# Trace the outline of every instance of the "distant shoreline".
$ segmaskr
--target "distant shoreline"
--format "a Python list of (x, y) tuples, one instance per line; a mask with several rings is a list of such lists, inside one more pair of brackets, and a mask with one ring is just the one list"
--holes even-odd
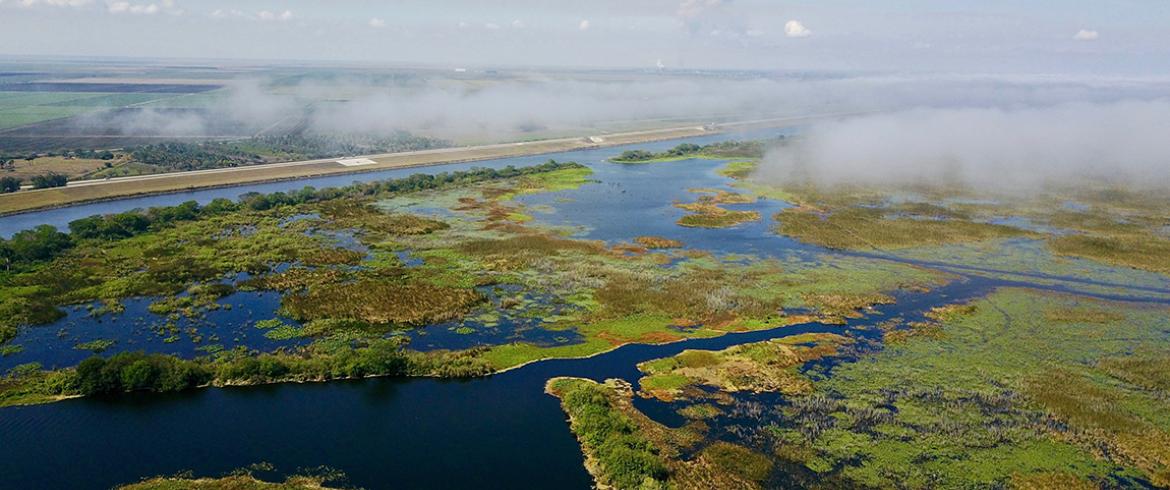
[[(23, 191), (0, 195), (0, 217), (88, 203), (201, 189), (224, 188), (335, 175), (367, 173), (387, 170), (424, 167), (591, 149), (718, 134), (739, 130), (796, 125), (814, 120), (839, 117), (846, 114), (809, 115), (718, 124), (712, 127), (690, 126), (610, 134), (597, 137), (566, 138), (527, 142), (497, 144), (293, 162), (116, 178), (108, 180), (75, 181), (64, 187)], [(368, 159), (373, 163), (358, 165), (343, 165), (338, 160)]]

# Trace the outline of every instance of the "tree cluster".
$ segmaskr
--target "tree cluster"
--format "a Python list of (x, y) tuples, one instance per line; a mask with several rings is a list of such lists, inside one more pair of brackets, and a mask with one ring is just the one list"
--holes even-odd
[(20, 178), (9, 176), (4, 177), (0, 177), (0, 193), (12, 193), (20, 190), (23, 181)]
[(66, 186), (68, 182), (68, 178), (64, 175), (56, 173), (50, 173), (31, 177), (32, 186), (36, 189), (40, 189), (62, 187)]

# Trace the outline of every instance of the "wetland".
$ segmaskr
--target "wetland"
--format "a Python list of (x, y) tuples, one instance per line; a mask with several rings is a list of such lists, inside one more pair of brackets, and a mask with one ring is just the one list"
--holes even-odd
[[(1164, 197), (1121, 189), (1060, 189), (1016, 201), (949, 188), (819, 187), (800, 182), (779, 184), (754, 177), (765, 148), (793, 135), (764, 132), (459, 165), (146, 197), (0, 218), (3, 226), (0, 335), (1, 475), (15, 487), (246, 488), (333, 486), (436, 488), (454, 487), (775, 488), (1125, 488), (1170, 486), (1165, 367), (1170, 304)], [(323, 464), (347, 476), (306, 472)], [(75, 450), (95, 456), (74, 462)]]

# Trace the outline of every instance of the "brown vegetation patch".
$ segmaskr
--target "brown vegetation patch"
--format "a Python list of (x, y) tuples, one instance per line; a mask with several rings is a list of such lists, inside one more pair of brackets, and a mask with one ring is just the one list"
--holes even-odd
[(1104, 359), (1098, 362), (1097, 366), (1113, 377), (1148, 390), (1170, 391), (1170, 358), (1164, 354), (1160, 355), (1152, 354), (1136, 354), (1130, 356)]
[(684, 216), (678, 220), (677, 225), (689, 227), (718, 228), (725, 228), (747, 222), (756, 221), (761, 218), (759, 212), (753, 211), (727, 210), (719, 205), (724, 204), (738, 204), (756, 202), (756, 197), (719, 190), (708, 190), (698, 189), (691, 192), (704, 192), (695, 203), (675, 203), (674, 206), (691, 212), (692, 214)]
[(1055, 369), (1036, 376), (1025, 384), (1025, 393), (1042, 406), (1055, 418), (1070, 425), (1069, 429), (1059, 435), (1091, 447), (1103, 447), (1124, 464), (1139, 468), (1149, 476), (1152, 483), (1158, 486), (1170, 486), (1170, 433), (1149, 423), (1125, 409), (1118, 401), (1125, 398), (1119, 388), (1092, 382), (1083, 375), (1060, 369)]
[(707, 385), (725, 392), (777, 392), (789, 395), (803, 395), (813, 392), (813, 384), (796, 369), (809, 361), (836, 355), (841, 346), (853, 342), (848, 338), (832, 334), (808, 334), (736, 346), (720, 351), (705, 351), (687, 350), (673, 357), (645, 362), (637, 367), (648, 376), (642, 378), (641, 384), (644, 394), (665, 400), (691, 395), (703, 396), (702, 392), (687, 389), (695, 385)]
[(936, 340), (941, 339), (944, 335), (943, 329), (940, 324), (932, 322), (912, 322), (904, 328), (886, 330), (883, 335), (883, 340), (888, 344), (895, 345), (903, 343), (913, 338), (918, 338), (930, 340)]
[(1024, 475), (1020, 474), (1013, 475), (1009, 483), (1010, 488), (1014, 490), (1098, 490), (1100, 486), (1070, 473), (1052, 472), (1044, 472)]
[(850, 294), (808, 293), (803, 295), (803, 299), (806, 305), (815, 308), (824, 315), (828, 316), (830, 320), (835, 319), (840, 321), (844, 318), (858, 318), (862, 317), (860, 310), (881, 304), (891, 304), (895, 301), (891, 296), (880, 293)]
[(355, 199), (335, 199), (321, 203), (318, 207), (319, 212), (327, 221), (329, 227), (333, 229), (360, 229), (370, 232), (377, 232), (395, 235), (423, 235), (450, 228), (446, 222), (409, 214), (392, 214), (383, 212), (371, 205), (368, 201)]
[(460, 245), (460, 249), (464, 252), (472, 255), (484, 257), (504, 257), (527, 260), (565, 252), (578, 252), (590, 254), (597, 254), (604, 253), (606, 249), (604, 242), (568, 239), (542, 234), (527, 233), (522, 235), (501, 239), (485, 239), (471, 241)]
[(1106, 310), (1091, 308), (1053, 308), (1045, 311), (1044, 314), (1045, 319), (1051, 322), (1084, 323), (1103, 324), (1121, 321), (1125, 319), (1125, 315), (1115, 312), (1111, 312)]
[(1070, 235), (1054, 237), (1049, 240), (1049, 245), (1056, 254), (1086, 258), (1110, 264), (1163, 273), (1170, 273), (1170, 240), (1147, 234), (1128, 234), (1104, 236)]
[(928, 245), (939, 245), (1029, 235), (1024, 231), (1013, 227), (975, 222), (951, 218), (941, 219), (917, 219), (906, 217), (889, 217), (884, 209), (861, 207), (851, 207), (836, 209), (827, 213), (819, 213), (804, 207), (786, 209), (777, 214), (776, 219), (780, 224), (778, 230), (782, 234), (810, 243), (834, 249), (894, 249)]
[(244, 285), (252, 288), (284, 291), (297, 290), (316, 285), (335, 283), (341, 280), (344, 274), (336, 269), (311, 269), (300, 267), (295, 267), (280, 273), (272, 274), (246, 281)]
[(635, 341), (636, 343), (657, 344), (674, 342), (684, 339), (680, 335), (668, 332), (661, 331), (657, 332), (647, 332), (643, 334)]
[(484, 300), (476, 290), (442, 287), (424, 284), (401, 283), (384, 280), (367, 279), (349, 283), (320, 285), (303, 292), (286, 296), (283, 302), (283, 310), (296, 320), (307, 321), (332, 318), (361, 320), (370, 323), (418, 326), (457, 318), (469, 312), (472, 306)]
[(645, 248), (654, 250), (661, 249), (681, 248), (685, 245), (680, 241), (662, 237), (650, 236), (639, 236), (634, 239), (635, 242)]

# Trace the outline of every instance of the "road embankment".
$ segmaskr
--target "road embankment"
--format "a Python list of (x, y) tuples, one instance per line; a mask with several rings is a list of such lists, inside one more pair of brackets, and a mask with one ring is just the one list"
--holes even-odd
[(499, 144), (352, 157), (346, 160), (370, 160), (360, 165), (343, 164), (337, 159), (314, 160), (118, 178), (106, 180), (74, 182), (65, 187), (24, 191), (0, 195), (0, 216), (89, 202), (217, 187), (227, 187), (341, 174), (347, 174), (498, 159), (684, 138), (757, 128), (793, 125), (840, 115), (821, 115), (808, 117), (781, 118), (722, 124), (714, 127), (695, 126), (611, 134), (598, 137), (566, 138), (527, 142)]

